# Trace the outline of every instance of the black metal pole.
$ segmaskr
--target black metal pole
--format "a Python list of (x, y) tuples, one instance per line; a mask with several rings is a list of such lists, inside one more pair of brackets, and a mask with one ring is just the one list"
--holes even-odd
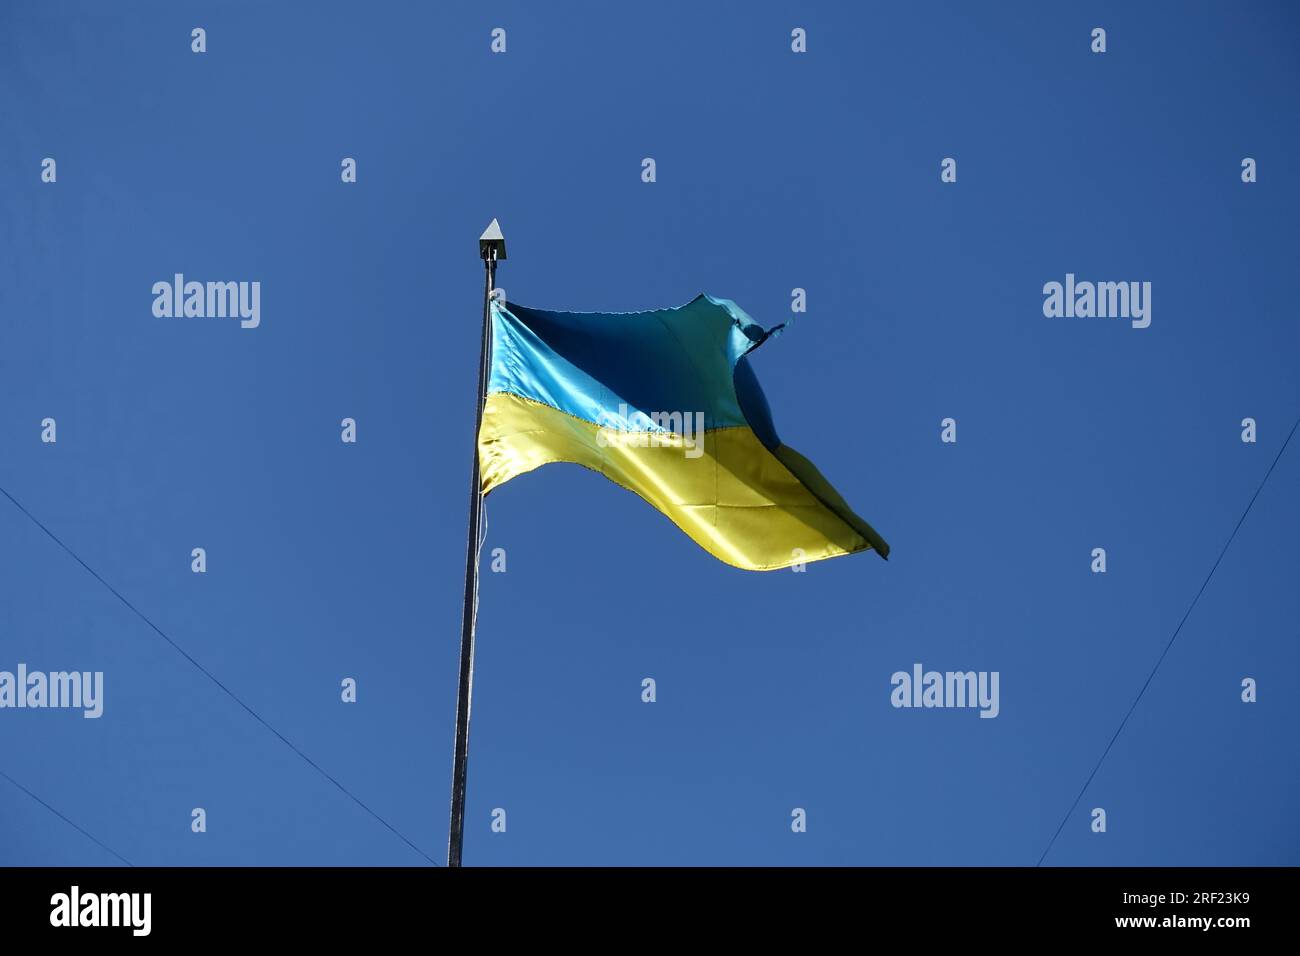
[(485, 265), (484, 312), (477, 383), (472, 474), (469, 505), (469, 528), (467, 541), (465, 581), (452, 783), (448, 854), (448, 867), (460, 867), (462, 855), (470, 716), (471, 706), (481, 530), (482, 500), (478, 447), (478, 437), (483, 415), (484, 397), (491, 351), (491, 331), (490, 308), (498, 250), (495, 244), (480, 243)]

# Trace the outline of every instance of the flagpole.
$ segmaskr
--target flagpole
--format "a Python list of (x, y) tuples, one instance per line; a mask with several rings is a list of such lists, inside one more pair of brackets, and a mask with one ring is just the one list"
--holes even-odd
[(475, 636), (479, 567), (479, 553), (482, 537), (482, 497), (478, 450), (478, 435), (481, 427), (491, 351), (491, 298), (495, 283), (496, 262), (506, 258), (504, 239), (495, 218), (479, 239), (480, 254), (485, 266), (484, 302), (477, 383), (473, 454), (469, 507), (469, 529), (467, 539), (465, 580), (451, 796), (448, 854), (448, 867), (460, 867), (462, 854)]

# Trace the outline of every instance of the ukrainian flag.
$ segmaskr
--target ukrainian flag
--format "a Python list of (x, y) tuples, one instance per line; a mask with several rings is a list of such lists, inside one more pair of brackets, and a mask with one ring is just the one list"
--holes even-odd
[(763, 329), (733, 302), (702, 294), (681, 308), (614, 314), (546, 311), (493, 302), (490, 376), (478, 444), (483, 493), (551, 461), (581, 464), (644, 498), (713, 556), (747, 570), (771, 570), (874, 548), (884, 558), (889, 546), (839, 495), (813, 464), (778, 439), (766, 399), (745, 356), (783, 328)]

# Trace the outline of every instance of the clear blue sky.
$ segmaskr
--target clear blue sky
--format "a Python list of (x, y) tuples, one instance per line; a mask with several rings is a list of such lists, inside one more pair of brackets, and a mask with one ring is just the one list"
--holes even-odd
[[(465, 858), (471, 864), (1033, 864), (1185, 611), (1300, 410), (1295, 284), (1300, 24), (1287, 4), (575, 4), (15, 3), (0, 13), (0, 485), (267, 721), (435, 859), (445, 851), (481, 269), (474, 240), (498, 216), (510, 247), (498, 279), (512, 301), (545, 308), (615, 311), (682, 304), (702, 291), (733, 299), (766, 326), (789, 318), (791, 288), (806, 288), (809, 312), (753, 358), (784, 441), (809, 456), (894, 547), (888, 563), (866, 554), (770, 575), (740, 572), (711, 559), (642, 501), (578, 467), (550, 466), (492, 494), (487, 548), (506, 548), (508, 573), (483, 575)], [(104, 670), (105, 713), (0, 710), (0, 768), (135, 864), (421, 864), (425, 861), (254, 721), (2, 497), (0, 501), (0, 669)], [(1300, 445), (1283, 457), (1169, 656), (1047, 859), (1054, 864), (1276, 864), (1300, 862), (1298, 798)], [(109, 864), (112, 856), (0, 779), (0, 864)], [(919, 661), (927, 668), (1000, 671), (1001, 716), (890, 707), (890, 675)], [(199, 280), (260, 280), (261, 326), (153, 317), (151, 285), (178, 272)], [(1079, 279), (1152, 281), (1152, 325), (1043, 317), (1043, 283)], [(1089, 52), (1092, 27), (1108, 29), (1108, 53)], [(958, 444), (940, 444), (942, 418), (958, 420)], [(207, 548), (208, 573), (190, 573), (191, 548)], [(356, 705), (338, 700), (343, 677), (360, 682)], [(1108, 573), (1089, 573), (1092, 548), (1107, 549)], [(1108, 810), (1108, 833), (1088, 831), (1094, 806)], [(340, 183), (341, 158), (357, 159), (358, 183)], [(207, 809), (208, 833), (190, 833), (191, 808)], [(192, 27), (206, 27), (208, 53), (190, 53)], [(341, 418), (358, 420), (358, 443), (339, 441)], [(808, 30), (808, 54), (790, 52), (792, 28)], [(1239, 701), (1245, 676), (1259, 681), (1259, 703)], [(489, 52), (491, 28), (507, 29), (507, 53)], [(958, 160), (958, 182), (939, 182), (942, 158)], [(1258, 420), (1258, 444), (1239, 441), (1245, 416)], [(808, 833), (790, 832), (793, 807), (808, 810)], [(44, 417), (57, 419), (57, 445), (39, 441)], [(57, 184), (39, 182), (45, 156), (57, 159)], [(1258, 160), (1259, 182), (1240, 182), (1245, 156)], [(488, 831), (494, 807), (507, 810), (507, 833)], [(641, 183), (642, 158), (657, 160), (657, 183)], [(645, 676), (657, 680), (658, 702), (640, 702)]]

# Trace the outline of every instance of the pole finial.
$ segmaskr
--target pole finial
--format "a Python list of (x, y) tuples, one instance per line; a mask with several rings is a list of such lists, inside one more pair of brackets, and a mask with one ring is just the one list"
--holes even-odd
[(507, 259), (505, 243), (498, 221), (494, 218), (482, 235), (479, 240), (480, 257), (484, 259), (503, 260)]

